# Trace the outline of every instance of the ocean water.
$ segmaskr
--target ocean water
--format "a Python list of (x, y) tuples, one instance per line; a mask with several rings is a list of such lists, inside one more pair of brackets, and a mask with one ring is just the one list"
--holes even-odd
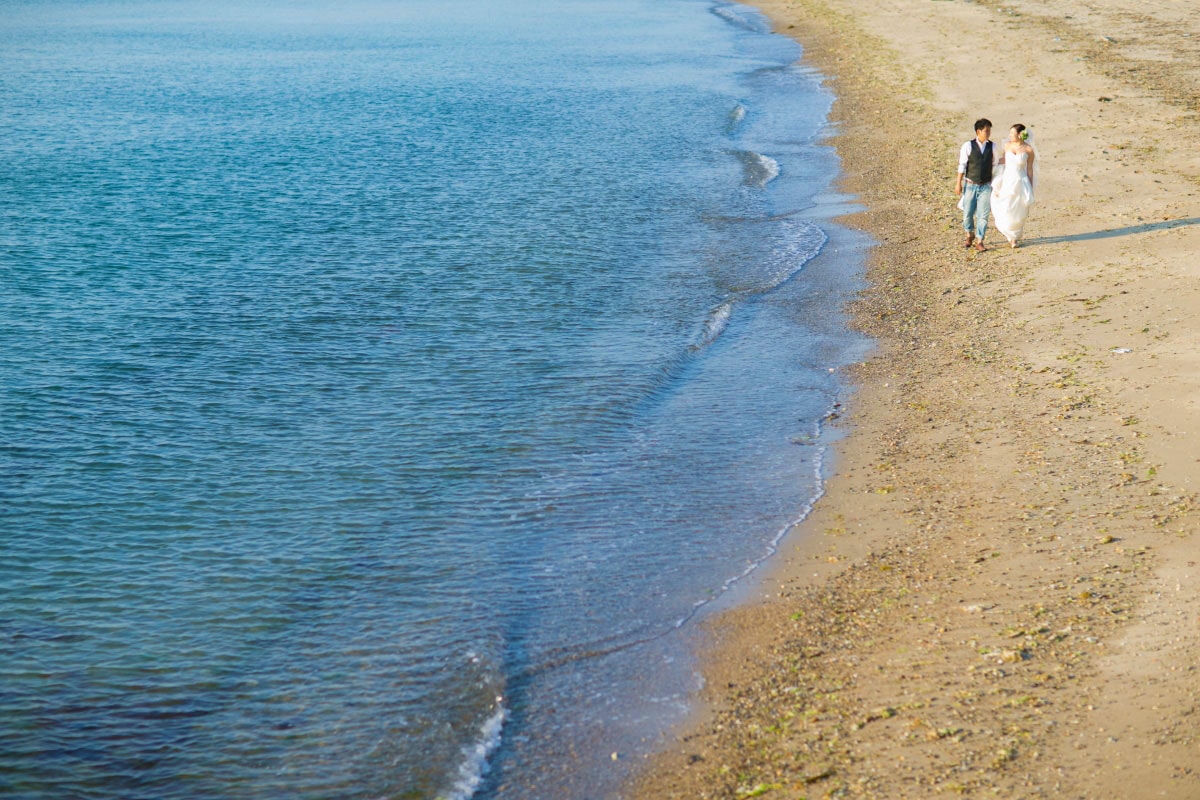
[(822, 424), (844, 392), (835, 370), (862, 350), (838, 311), (861, 266), (854, 238), (828, 221), (841, 201), (830, 188), (839, 164), (822, 140), (830, 97), (817, 75), (795, 65), (800, 50), (745, 6), (702, 0), (374, 0), (234, 3), (224, 0), (14, 0), (0, 12), (0, 618), (0, 795), (9, 798), (588, 798), (616, 796), (632, 765), (683, 712), (698, 682), (686, 632), (773, 548), (819, 494), (831, 436)]

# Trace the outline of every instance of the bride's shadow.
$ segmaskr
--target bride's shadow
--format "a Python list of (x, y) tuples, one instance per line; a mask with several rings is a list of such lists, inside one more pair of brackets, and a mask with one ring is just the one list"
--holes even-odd
[(1192, 217), (1114, 229), (1069, 235), (1040, 237), (1023, 240), (1020, 246), (1025, 247), (1039, 245), (1104, 239), (1163, 230), (1190, 225), (1200, 224), (1200, 217)]

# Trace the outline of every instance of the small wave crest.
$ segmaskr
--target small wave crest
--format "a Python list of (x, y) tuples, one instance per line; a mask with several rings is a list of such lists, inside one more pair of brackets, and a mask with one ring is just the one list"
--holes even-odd
[(761, 16), (756, 16), (752, 10), (735, 5), (718, 5), (711, 10), (713, 14), (729, 23), (748, 31), (759, 33), (766, 33), (770, 31), (770, 27)]
[(778, 243), (772, 248), (768, 257), (756, 262), (753, 274), (740, 275), (737, 286), (729, 297), (709, 313), (695, 343), (689, 349), (693, 352), (709, 347), (726, 331), (736, 306), (747, 299), (770, 292), (792, 279), (820, 252), (829, 238), (822, 229), (807, 221), (780, 218), (772, 221), (777, 227)]
[(712, 311), (705, 322), (697, 348), (707, 347), (715, 341), (727, 327), (733, 308), (733, 301), (727, 301)]
[(747, 114), (747, 110), (743, 104), (739, 102), (730, 111), (728, 117), (728, 122), (727, 131), (732, 134), (744, 120)]
[(439, 800), (469, 800), (479, 788), (490, 767), (490, 757), (500, 745), (504, 723), (509, 713), (503, 704), (503, 698), (497, 698), (495, 711), (483, 724), (475, 741), (463, 749), (464, 758), (458, 769), (456, 780), (447, 794), (439, 796)]
[(771, 259), (771, 267), (768, 274), (764, 276), (764, 283), (757, 289), (758, 293), (769, 291), (789, 280), (803, 269), (805, 265), (819, 254), (828, 240), (828, 236), (817, 225), (801, 220), (783, 220), (778, 224), (782, 234), (781, 239), (774, 251), (775, 258)]
[(759, 295), (773, 290), (790, 280), (821, 252), (829, 238), (820, 227), (808, 221), (783, 218), (770, 221), (774, 229), (770, 233), (766, 250), (758, 257), (740, 266), (737, 273), (729, 276), (729, 284), (737, 298)]
[[(573, 645), (567, 648), (561, 648), (554, 656), (526, 670), (522, 675), (527, 676), (558, 668), (571, 663), (608, 655), (660, 639), (672, 631), (681, 629), (700, 614), (702, 610), (754, 573), (773, 556), (777, 554), (784, 539), (790, 531), (808, 519), (825, 492), (824, 474), (827, 445), (822, 441), (823, 427), (819, 420), (810, 425), (810, 430), (792, 441), (815, 447), (812, 463), (814, 490), (792, 519), (780, 527), (766, 543), (763, 551), (752, 558), (742, 571), (729, 576), (708, 596), (696, 601), (680, 616), (666, 626)], [(826, 418), (840, 406), (831, 394)], [(485, 768), (473, 785), (477, 787), (486, 769), (486, 756), (483, 760)], [(453, 800), (467, 800), (468, 795), (452, 795)]]
[[(777, 554), (784, 539), (789, 532), (807, 520), (812, 513), (817, 503), (825, 494), (824, 472), (825, 468), (825, 456), (828, 446), (820, 443), (823, 432), (823, 428), (820, 422), (814, 422), (808, 434), (796, 440), (808, 444), (816, 444), (818, 448), (814, 456), (812, 473), (814, 480), (814, 492), (802, 506), (796, 516), (789, 522), (778, 529), (759, 556), (751, 561), (743, 571), (728, 578), (722, 583), (719, 589), (710, 596), (695, 602), (689, 612), (675, 621), (674, 629), (681, 628), (695, 617), (701, 610), (755, 572), (772, 557)], [(840, 404), (830, 398), (829, 414), (833, 412)]]
[(777, 161), (769, 156), (753, 151), (735, 151), (735, 155), (739, 158), (743, 166), (743, 182), (747, 185), (759, 187), (765, 186), (780, 174), (780, 167)]

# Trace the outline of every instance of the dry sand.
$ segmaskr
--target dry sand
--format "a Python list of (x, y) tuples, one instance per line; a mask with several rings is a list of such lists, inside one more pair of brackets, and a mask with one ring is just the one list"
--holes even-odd
[[(764, 582), (764, 599), (726, 614), (712, 624), (705, 713), (657, 755), (629, 795), (644, 798), (992, 797), (1011, 798), (1200, 798), (1200, 513), (1200, 15), (1193, 0), (985, 0), (759, 0), (780, 31), (796, 36), (839, 94), (834, 113), (847, 188), (869, 208), (847, 221), (875, 236), (868, 288), (853, 309), (858, 326), (879, 339), (879, 349), (854, 371), (858, 387), (828, 493)], [(1018, 120), (1032, 127), (1042, 160), (1039, 189), (1023, 248), (964, 251), (953, 189), (956, 153), (978, 115), (996, 121), (996, 139)]]

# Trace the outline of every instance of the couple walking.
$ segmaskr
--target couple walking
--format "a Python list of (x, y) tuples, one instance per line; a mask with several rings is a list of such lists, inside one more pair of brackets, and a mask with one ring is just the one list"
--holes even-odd
[(964, 144), (960, 151), (955, 195), (961, 196), (959, 207), (963, 212), (963, 225), (966, 235), (965, 246), (983, 252), (989, 212), (994, 216), (997, 229), (1005, 235), (1011, 247), (1018, 247), (1034, 194), (1036, 153), (1029, 141), (1029, 132), (1023, 124), (1017, 123), (1010, 128), (1008, 141), (999, 149), (990, 139), (992, 124), (987, 118), (975, 122), (975, 137)]

